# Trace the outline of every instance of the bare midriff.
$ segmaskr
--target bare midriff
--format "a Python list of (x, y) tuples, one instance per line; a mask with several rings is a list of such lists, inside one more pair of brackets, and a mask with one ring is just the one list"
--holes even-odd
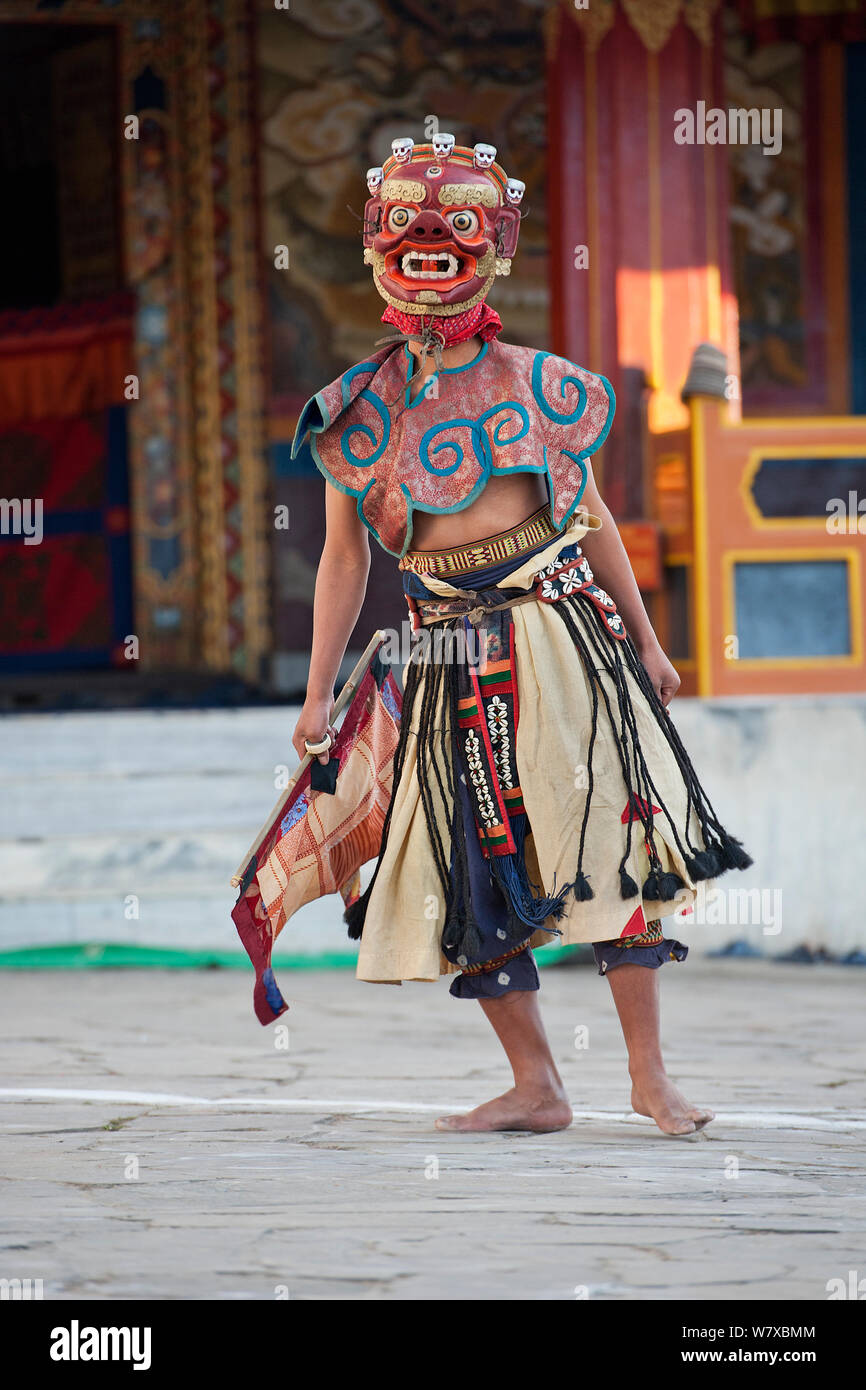
[(415, 510), (413, 514), (413, 531), (409, 550), (440, 550), (469, 544), (519, 525), (549, 500), (544, 474), (516, 473), (509, 476), (495, 476), (489, 479), (477, 498), (466, 508), (446, 514), (433, 514)]

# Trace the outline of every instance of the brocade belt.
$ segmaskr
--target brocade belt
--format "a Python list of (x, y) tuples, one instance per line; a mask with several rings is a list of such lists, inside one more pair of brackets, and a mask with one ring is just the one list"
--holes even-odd
[(444, 550), (410, 551), (399, 562), (398, 569), (411, 571), (421, 576), (432, 575), (447, 579), (461, 572), (484, 569), (507, 560), (516, 560), (556, 536), (558, 531), (550, 519), (549, 508), (545, 505), (523, 521), (505, 531), (483, 539)]
[(454, 597), (431, 600), (406, 598), (416, 627), (426, 626), (456, 617), (463, 617), (475, 627), (485, 615), (532, 602), (553, 603), (567, 595), (581, 596), (589, 599), (601, 614), (609, 634), (621, 642), (628, 634), (610, 595), (596, 584), (586, 558), (582, 556), (558, 565), (555, 561), (537, 575), (533, 588), (516, 594), (502, 602), (494, 602), (481, 591), (464, 590), (454, 586)]

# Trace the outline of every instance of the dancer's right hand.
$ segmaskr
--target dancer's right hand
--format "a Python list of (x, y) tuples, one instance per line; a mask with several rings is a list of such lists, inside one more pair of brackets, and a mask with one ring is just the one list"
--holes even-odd
[[(292, 737), (292, 744), (301, 760), (306, 754), (305, 740), (313, 744), (321, 742), (327, 734), (333, 741), (336, 737), (336, 730), (330, 722), (334, 701), (332, 696), (327, 699), (307, 699), (303, 707)], [(320, 763), (327, 764), (331, 756), (329, 750), (317, 756)]]

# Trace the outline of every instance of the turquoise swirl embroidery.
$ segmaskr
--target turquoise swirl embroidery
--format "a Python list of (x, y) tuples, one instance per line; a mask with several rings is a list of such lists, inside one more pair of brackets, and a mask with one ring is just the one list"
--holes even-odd
[[(502, 412), (506, 412), (506, 418), (495, 427), (493, 433), (493, 443), (499, 447), (509, 445), (519, 441), (528, 433), (530, 426), (530, 419), (527, 411), (522, 404), (512, 401), (507, 401), (501, 403), (485, 412), (478, 419), (476, 428), (480, 431), (486, 422)], [(517, 432), (509, 437), (504, 437), (503, 432), (508, 426), (511, 420), (510, 411), (515, 412), (521, 423)]]
[(565, 385), (574, 385), (578, 387), (579, 397), (577, 409), (569, 413), (558, 411), (546, 400), (543, 393), (542, 378), (543, 363), (548, 358), (555, 355), (550, 353), (538, 352), (533, 361), (531, 384), (534, 397), (540, 408), (547, 417), (557, 423), (565, 425), (577, 423), (585, 411), (587, 396), (584, 384), (577, 376), (565, 375), (560, 378), (559, 384), (560, 398), (565, 401)]
[[(588, 479), (588, 471), (584, 463), (584, 458), (568, 449), (561, 449), (560, 453), (565, 455), (574, 461), (580, 467), (581, 473), (581, 485), (576, 493), (569, 509), (569, 515), (580, 500), (586, 488)], [(546, 460), (546, 450), (545, 452), (545, 462)]]
[(557, 525), (561, 527), (565, 525), (576, 509), (585, 491), (588, 480), (588, 470), (584, 463), (590, 451), (582, 455), (577, 454), (567, 449), (559, 449), (559, 455), (565, 455), (579, 466), (581, 473), (581, 480), (580, 485), (564, 514), (561, 518), (557, 518), (558, 495), (554, 476), (551, 471), (548, 456), (548, 449), (546, 444), (543, 448), (544, 469), (546, 474), (550, 499), (550, 506), (551, 518), (555, 520)]
[[(457, 440), (452, 438), (444, 439), (431, 450), (431, 441), (440, 434), (463, 428), (469, 428), (472, 448), (476, 458), (486, 473), (493, 467), (493, 459), (488, 436), (484, 427), (488, 421), (505, 412), (505, 417), (493, 428), (493, 442), (499, 448), (515, 443), (528, 433), (530, 426), (530, 418), (524, 406), (517, 402), (508, 401), (500, 403), (486, 411), (474, 421), (466, 418), (457, 418), (432, 427), (426, 431), (419, 444), (419, 456), (425, 469), (436, 476), (444, 477), (457, 472), (465, 456), (464, 450)], [(454, 451), (456, 462), (445, 466), (436, 466), (431, 459), (431, 454), (438, 454), (443, 448)], [(515, 425), (515, 415), (517, 423), (515, 431), (509, 435), (505, 434), (506, 429)]]
[(432, 449), (432, 453), (437, 454), (444, 449), (453, 450), (457, 460), (449, 465), (437, 466), (430, 459), (430, 441), (438, 435), (464, 427), (470, 430), (473, 447), (478, 457), (478, 452), (475, 440), (476, 422), (469, 419), (457, 418), (432, 427), (425, 432), (419, 444), (419, 457), (425, 469), (433, 475), (443, 477), (451, 475), (458, 470), (465, 456), (464, 450), (456, 439), (444, 439)]
[(375, 374), (380, 364), (373, 361), (367, 361), (354, 366), (345, 373), (341, 379), (341, 389), (342, 405), (344, 410), (351, 402), (351, 384), (357, 376), (364, 374), (371, 376)]
[(365, 468), (377, 462), (384, 452), (390, 440), (391, 426), (389, 414), (381, 398), (373, 392), (364, 387), (357, 398), (369, 401), (373, 406), (382, 423), (383, 429), (381, 442), (368, 457), (360, 457), (353, 453), (349, 443), (350, 436), (360, 434), (376, 446), (376, 435), (369, 425), (359, 423), (348, 426), (340, 436), (340, 448), (345, 460), (353, 466)]

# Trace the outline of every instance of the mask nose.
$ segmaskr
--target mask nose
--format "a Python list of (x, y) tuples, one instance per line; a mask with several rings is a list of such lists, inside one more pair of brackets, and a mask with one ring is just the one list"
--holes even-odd
[(439, 213), (431, 211), (426, 211), (419, 214), (410, 225), (409, 234), (413, 240), (426, 241), (434, 243), (438, 240), (445, 239), (450, 235), (450, 228)]

